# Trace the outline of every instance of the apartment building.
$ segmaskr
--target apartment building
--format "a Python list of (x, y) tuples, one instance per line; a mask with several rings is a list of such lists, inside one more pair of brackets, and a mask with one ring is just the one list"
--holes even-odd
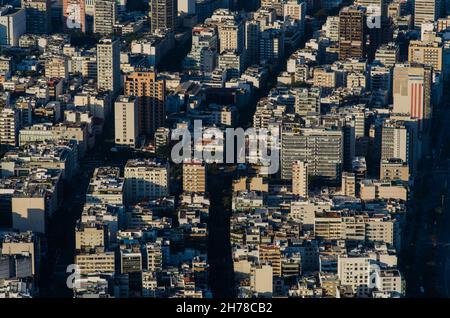
[(124, 174), (125, 184), (124, 188), (125, 190), (125, 196), (127, 204), (133, 204), (138, 203), (143, 200), (150, 200), (170, 195), (169, 194), (169, 165), (149, 160), (129, 160), (126, 165)]
[(189, 193), (206, 193), (206, 166), (200, 162), (183, 162), (183, 191)]
[(139, 115), (138, 106), (136, 98), (129, 96), (124, 96), (122, 95), (117, 98), (114, 108), (115, 116), (115, 145), (122, 147), (129, 147), (136, 148), (139, 144)]

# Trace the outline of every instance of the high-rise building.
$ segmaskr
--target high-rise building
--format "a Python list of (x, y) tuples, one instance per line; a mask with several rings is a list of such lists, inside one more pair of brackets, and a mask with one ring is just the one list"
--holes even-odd
[(17, 146), (18, 138), (18, 133), (20, 128), (19, 121), (19, 114), (17, 110), (13, 108), (3, 108), (0, 113), (0, 145), (3, 146), (13, 146), (13, 147)]
[(85, 33), (86, 29), (85, 6), (85, 0), (63, 0), (63, 21), (65, 30), (70, 30), (74, 29), (76, 30), (80, 30)]
[(94, 25), (95, 7), (95, 0), (85, 0), (85, 25), (85, 30), (89, 32), (93, 32)]
[(315, 69), (314, 67), (313, 80), (313, 85), (317, 87), (329, 88), (331, 89), (336, 87), (337, 85), (338, 78), (337, 77), (337, 72), (328, 67), (316, 67)]
[(361, 58), (365, 56), (366, 50), (365, 46), (366, 42), (366, 20), (365, 11), (358, 7), (344, 7), (339, 14), (339, 59), (356, 58)]
[(138, 121), (138, 107), (137, 103), (136, 98), (129, 96), (124, 96), (120, 95), (115, 103), (115, 144), (119, 146), (134, 147), (138, 145), (139, 132)]
[(96, 0), (94, 7), (94, 32), (101, 34), (108, 35), (112, 34), (114, 29), (114, 25), (116, 21), (117, 15), (117, 6), (116, 1), (112, 0)]
[(26, 27), (27, 33), (36, 34), (49, 34), (51, 27), (51, 0), (22, 0), (22, 8), (25, 8), (26, 12)]
[(5, 46), (18, 46), (19, 38), (22, 35), (26, 32), (26, 9), (16, 9), (11, 6), (6, 6), (1, 8), (0, 9), (0, 45)]
[(259, 47), (260, 65), (268, 62), (275, 64), (279, 62), (284, 56), (284, 32), (279, 29), (268, 29), (260, 33)]
[(252, 264), (250, 270), (250, 285), (252, 292), (257, 293), (262, 296), (267, 297), (272, 297), (273, 291), (273, 275), (274, 277), (273, 267), (267, 263), (262, 264)]
[(341, 180), (341, 194), (346, 196), (355, 197), (356, 193), (356, 177), (354, 173), (344, 172), (343, 172)]
[(183, 165), (183, 191), (189, 193), (206, 193), (206, 166), (200, 162), (184, 162)]
[(308, 162), (308, 176), (316, 176), (325, 180), (334, 181), (340, 180), (343, 161), (343, 134), (341, 130), (330, 130), (322, 128), (295, 128), (282, 131), (281, 142), (281, 175), (282, 179), (288, 180), (292, 179), (292, 163), (297, 160)]
[(432, 66), (435, 71), (441, 72), (443, 69), (443, 61), (444, 57), (443, 54), (444, 50), (441, 42), (441, 38), (436, 37), (435, 41), (411, 41), (409, 46), (408, 61), (411, 63), (415, 63), (427, 65)]
[(259, 46), (260, 32), (260, 27), (259, 23), (253, 20), (245, 21), (245, 39), (246, 61), (246, 65), (249, 66), (258, 63), (259, 59)]
[(157, 128), (164, 126), (165, 116), (165, 80), (159, 79), (155, 71), (145, 70), (133, 72), (125, 77), (124, 87), (125, 95), (137, 97), (139, 113), (139, 125), (140, 133), (150, 136), (153, 135)]
[(121, 84), (120, 75), (120, 43), (118, 40), (110, 39), (101, 39), (97, 45), (97, 85), (99, 90), (110, 91), (114, 96), (119, 92)]
[(394, 70), (393, 90), (394, 106), (394, 113), (409, 115), (411, 119), (417, 120), (419, 123), (419, 129), (424, 128), (422, 122), (430, 118), (431, 114), (431, 99), (432, 77), (432, 68), (428, 66), (409, 64), (397, 64)]
[(410, 159), (410, 145), (411, 141), (410, 133), (407, 127), (401, 124), (397, 123), (385, 122), (382, 128), (381, 145), (381, 160), (400, 159), (404, 162), (408, 163)]
[(151, 28), (152, 33), (158, 30), (171, 30), (173, 31), (176, 27), (177, 12), (176, 5), (176, 0), (149, 0), (149, 13)]
[(154, 161), (146, 160), (129, 160), (125, 166), (124, 179), (125, 180), (124, 187), (124, 193), (126, 204), (135, 204), (145, 200), (150, 200), (170, 195), (169, 194), (169, 168), (167, 164), (162, 164)]
[(292, 165), (292, 193), (295, 195), (302, 196), (300, 197), (307, 198), (308, 196), (308, 165), (306, 162), (300, 161), (295, 161)]
[(440, 16), (441, 4), (441, 0), (414, 0), (414, 25), (418, 30), (424, 23), (436, 21)]
[(380, 66), (374, 65), (370, 67), (370, 83), (369, 87), (372, 93), (371, 104), (387, 105), (392, 95), (392, 68), (390, 67)]
[(351, 288), (353, 293), (358, 295), (359, 297), (363, 297), (369, 295), (370, 291), (369, 286), (371, 286), (371, 280), (370, 282), (371, 272), (370, 257), (351, 257), (343, 256), (345, 257), (338, 256), (338, 269), (337, 273), (341, 281)]
[(226, 9), (219, 9), (214, 12), (213, 16), (205, 21), (208, 25), (215, 25), (217, 26), (219, 42), (219, 53), (230, 50), (235, 51), (239, 54), (243, 53), (245, 48), (245, 28), (244, 24), (235, 13), (230, 11)]
[(330, 40), (337, 42), (339, 41), (339, 23), (340, 19), (339, 16), (328, 16), (326, 22), (325, 26), (326, 30), (326, 34), (325, 32), (326, 37), (330, 38)]

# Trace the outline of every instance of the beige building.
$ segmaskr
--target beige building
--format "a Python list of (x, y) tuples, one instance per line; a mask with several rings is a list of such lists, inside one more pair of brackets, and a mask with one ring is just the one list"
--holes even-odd
[(135, 98), (128, 96), (120, 95), (116, 101), (114, 110), (115, 112), (115, 144), (119, 146), (125, 146), (135, 148), (138, 144), (139, 130), (138, 123), (139, 115), (137, 102)]
[(341, 194), (346, 196), (355, 197), (356, 193), (356, 177), (354, 173), (344, 172), (343, 171), (341, 182)]
[(61, 173), (42, 169), (37, 169), (29, 172), (28, 180), (18, 187), (12, 197), (11, 201), (12, 223), (12, 228), (21, 232), (30, 231), (45, 234), (48, 224), (48, 220), (57, 209), (59, 205), (60, 201), (59, 193), (61, 177)]
[(261, 0), (261, 8), (269, 10), (273, 9), (276, 11), (276, 15), (281, 17), (282, 15), (283, 17), (283, 0)]
[(94, 170), (94, 174), (90, 181), (86, 196), (86, 203), (91, 204), (98, 204), (123, 205), (123, 191), (124, 185), (123, 178), (120, 177), (120, 169), (117, 167), (99, 167)]
[(221, 53), (228, 51), (233, 52), (234, 50), (237, 54), (241, 54), (244, 48), (244, 26), (240, 21), (239, 23), (233, 20), (228, 20), (218, 24), (219, 44), (219, 49)]
[(110, 91), (114, 95), (118, 93), (121, 87), (120, 58), (120, 43), (118, 40), (106, 39), (101, 39), (97, 45), (97, 86), (99, 90)]
[(17, 146), (18, 137), (20, 121), (19, 123), (19, 114), (17, 110), (13, 108), (3, 108), (0, 113), (0, 145), (5, 146), (13, 146), (13, 147)]
[(432, 22), (436, 21), (440, 14), (440, 6), (441, 0), (414, 0), (414, 26), (418, 29), (425, 23)]
[[(25, 232), (27, 233), (14, 234), (11, 239), (3, 239), (2, 246), (0, 250), (0, 255), (6, 255), (29, 254), (32, 262), (32, 274), (36, 274), (38, 268), (37, 263), (39, 263), (39, 249), (38, 242), (33, 242), (33, 236), (32, 232)], [(16, 240), (14, 237), (16, 235), (20, 235), (21, 239)]]
[(206, 193), (206, 166), (200, 162), (184, 162), (183, 165), (183, 191), (189, 193)]
[(407, 163), (401, 160), (397, 160), (393, 159), (389, 160), (386, 159), (381, 161), (380, 170), (380, 180), (401, 180), (407, 182), (410, 176), (410, 171), (409, 167)]
[(370, 217), (365, 214), (350, 216), (343, 216), (338, 214), (328, 213), (322, 214), (315, 218), (314, 231), (316, 238), (323, 240), (348, 240), (374, 242), (382, 242), (388, 244), (393, 244), (394, 242), (395, 221), (379, 217)]
[(105, 247), (105, 229), (102, 225), (94, 223), (82, 223), (77, 228), (75, 232), (75, 248), (78, 250), (89, 250), (94, 249), (97, 247)]
[(441, 38), (436, 37), (434, 41), (411, 41), (409, 47), (408, 61), (411, 63), (417, 63), (432, 66), (435, 71), (441, 72), (443, 69), (443, 49), (442, 42)]
[(117, 15), (117, 4), (115, 1), (105, 0), (95, 0), (94, 5), (94, 32), (100, 34), (109, 35), (113, 33), (114, 29), (114, 24), (116, 23)]
[(430, 118), (431, 114), (431, 100), (432, 78), (432, 71), (431, 67), (427, 66), (407, 64), (396, 64), (394, 71), (393, 98), (394, 102), (393, 112), (399, 114), (406, 114), (412, 119), (422, 121)]
[(47, 141), (56, 141), (61, 139), (66, 140), (75, 140), (78, 144), (78, 153), (80, 158), (83, 157), (88, 148), (88, 135), (86, 123), (66, 123), (68, 122), (55, 125), (49, 123), (37, 124), (21, 129), (19, 133), (19, 146), (38, 141), (42, 142)]
[(75, 256), (75, 264), (79, 266), (81, 275), (85, 275), (97, 273), (115, 273), (115, 252), (99, 252), (97, 253), (91, 253), (79, 254)]
[(54, 56), (47, 58), (45, 64), (45, 76), (50, 79), (55, 78), (61, 78), (67, 80), (68, 78), (68, 61), (66, 57), (64, 56)]
[(277, 276), (277, 277), (281, 276), (281, 255), (280, 248), (279, 246), (271, 245), (266, 245), (262, 244), (258, 246), (259, 254), (259, 259), (260, 263), (266, 263), (271, 265), (273, 273), (273, 276)]
[(375, 59), (381, 62), (384, 66), (389, 67), (394, 67), (397, 62), (399, 59), (399, 47), (393, 43), (389, 43), (389, 44), (384, 45), (377, 49), (375, 56)]
[(124, 175), (125, 180), (124, 193), (126, 202), (129, 204), (133, 204), (138, 203), (143, 200), (150, 200), (170, 195), (169, 194), (169, 168), (168, 164), (163, 164), (148, 160), (129, 160), (126, 165)]
[(354, 295), (355, 294), (359, 297), (368, 297), (371, 291), (370, 284), (371, 273), (370, 258), (366, 257), (353, 257), (339, 256), (338, 261), (338, 275), (340, 279), (342, 285), (350, 287)]
[(271, 265), (265, 264), (260, 265), (252, 265), (251, 269), (250, 278), (250, 284), (251, 290), (259, 295), (267, 297), (271, 297), (273, 293), (273, 270)]
[(336, 72), (330, 69), (319, 67), (318, 67), (314, 69), (313, 76), (313, 85), (317, 87), (330, 88), (335, 88), (336, 86), (337, 79)]
[(30, 197), (26, 196), (21, 196), (19, 197), (12, 197), (12, 209), (13, 221), (12, 219), (13, 228), (22, 231), (30, 230), (37, 233), (45, 233), (46, 227), (46, 213), (47, 215), (45, 197), (43, 196)]
[(332, 202), (326, 201), (319, 201), (311, 199), (307, 201), (295, 201), (291, 202), (290, 211), (289, 216), (294, 219), (300, 221), (302, 225), (302, 229), (314, 229), (315, 219), (316, 213), (320, 213), (329, 212), (332, 206)]
[(308, 198), (308, 164), (303, 161), (296, 161), (292, 163), (292, 192), (293, 194), (304, 198)]
[(361, 200), (367, 201), (376, 200), (384, 200), (393, 199), (406, 201), (408, 197), (408, 190), (406, 186), (402, 184), (391, 181), (369, 180), (365, 179), (360, 182), (360, 196)]
[(268, 192), (269, 190), (269, 186), (267, 182), (261, 177), (241, 177), (240, 179), (236, 180), (233, 181), (233, 192), (253, 191)]
[(285, 18), (290, 17), (295, 20), (302, 21), (304, 18), (306, 14), (306, 3), (300, 2), (296, 0), (289, 0), (283, 4), (283, 14)]

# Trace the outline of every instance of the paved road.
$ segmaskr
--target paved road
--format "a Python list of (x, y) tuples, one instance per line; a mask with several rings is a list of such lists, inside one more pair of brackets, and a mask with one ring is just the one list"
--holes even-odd
[[(86, 157), (81, 163), (79, 172), (70, 182), (66, 182), (64, 186), (63, 201), (59, 210), (52, 216), (47, 230), (47, 234), (45, 239), (47, 243), (47, 252), (42, 261), (41, 271), (39, 277), (39, 297), (72, 297), (72, 291), (66, 287), (66, 282), (67, 276), (66, 269), (69, 264), (73, 264), (74, 260), (75, 244), (75, 233), (74, 231), (77, 220), (81, 217), (81, 213), (85, 202), (85, 197), (89, 182), (95, 168), (106, 165), (123, 166), (127, 158), (137, 156), (133, 153), (116, 154), (109, 151), (112, 145), (110, 140), (100, 137), (97, 142), (95, 147)], [(110, 126), (107, 133), (111, 134)]]
[(437, 120), (433, 121), (433, 132), (436, 136), (431, 147), (435, 155), (434, 159), (427, 161), (415, 179), (414, 196), (409, 203), (406, 224), (403, 235), (403, 244), (401, 263), (406, 279), (407, 297), (449, 297), (450, 277), (449, 271), (450, 267), (450, 204), (449, 200), (450, 196), (449, 188), (450, 182), (450, 147), (449, 143), (450, 137), (450, 108), (443, 106), (435, 114)]
[(230, 235), (231, 197), (232, 173), (227, 174), (220, 172), (216, 174), (209, 174), (208, 179), (208, 189), (211, 204), (209, 213), (208, 232), (208, 259), (210, 266), (210, 285), (214, 298), (235, 297), (234, 280), (234, 274), (232, 258)]

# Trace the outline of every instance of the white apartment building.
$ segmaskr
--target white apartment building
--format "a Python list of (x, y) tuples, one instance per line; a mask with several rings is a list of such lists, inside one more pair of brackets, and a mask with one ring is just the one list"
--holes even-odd
[(169, 195), (169, 168), (168, 164), (163, 164), (148, 160), (129, 160), (126, 165), (124, 174), (125, 180), (125, 196), (127, 204), (139, 203), (141, 201), (145, 199), (149, 200), (167, 196)]
[(4, 145), (13, 146), (17, 146), (18, 138), (19, 127), (20, 123), (19, 122), (19, 114), (17, 110), (13, 108), (3, 108), (0, 113), (0, 144), (4, 146)]
[(138, 145), (138, 137), (139, 133), (138, 120), (139, 113), (136, 98), (127, 96), (120, 95), (116, 101), (114, 110), (115, 112), (115, 144), (118, 146), (132, 147), (133, 148)]
[(114, 94), (118, 92), (121, 86), (120, 71), (120, 42), (116, 40), (106, 39), (102, 39), (97, 45), (97, 85), (99, 90), (110, 91)]

